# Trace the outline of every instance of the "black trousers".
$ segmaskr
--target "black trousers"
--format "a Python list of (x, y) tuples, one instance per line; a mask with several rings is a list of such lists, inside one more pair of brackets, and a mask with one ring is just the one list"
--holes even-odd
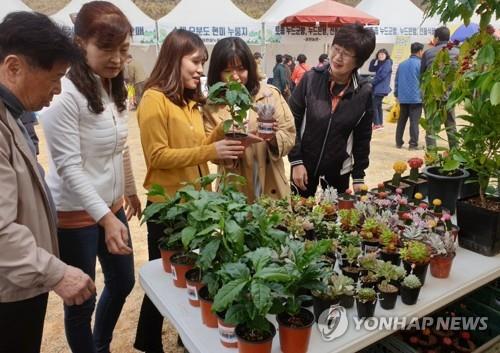
[(409, 147), (417, 147), (419, 138), (419, 121), (422, 114), (422, 104), (400, 104), (400, 114), (399, 118), (397, 122), (396, 133), (396, 145), (401, 146), (404, 144), (403, 137), (406, 126), (408, 119), (410, 120), (410, 125), (409, 130), (410, 134)]
[[(327, 186), (334, 187), (339, 193), (343, 193), (345, 190), (349, 188), (350, 173), (340, 175), (340, 171), (336, 170), (335, 171), (327, 171), (323, 173), (319, 173), (320, 176), (323, 176), (326, 181), (326, 183), (322, 178), (321, 182), (322, 188), (326, 188)], [(293, 193), (297, 193), (301, 196), (306, 198), (315, 195), (320, 180), (319, 176), (314, 178), (311, 171), (307, 170), (308, 174), (308, 180), (307, 189), (304, 191), (299, 189), (295, 187), (292, 179), (291, 184), (291, 189)]]
[(0, 353), (39, 353), (42, 339), (44, 321), (46, 312), (48, 297), (48, 292), (35, 297), (21, 301), (8, 303), (0, 303)]
[[(162, 339), (163, 317), (155, 306), (145, 294), (142, 302), (136, 335), (134, 346), (136, 349), (149, 352), (163, 352)], [(161, 257), (158, 242), (159, 238), (163, 236), (164, 226), (151, 222), (147, 222), (148, 253), (150, 261)]]

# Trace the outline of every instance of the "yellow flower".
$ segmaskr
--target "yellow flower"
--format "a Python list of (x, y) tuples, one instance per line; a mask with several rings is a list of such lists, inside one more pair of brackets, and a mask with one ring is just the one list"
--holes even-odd
[(365, 195), (360, 197), (360, 201), (365, 202), (368, 200), (368, 196)]
[(368, 186), (366, 184), (362, 184), (360, 187), (360, 190), (363, 191), (368, 191)]
[(414, 197), (416, 198), (414, 199), (421, 200), (423, 199), (423, 197), (422, 193), (416, 192), (418, 193), (415, 193)]
[(442, 205), (442, 201), (439, 199), (437, 198), (433, 200), (432, 203), (434, 206), (438, 207)]
[(402, 161), (397, 161), (393, 164), (393, 168), (396, 173), (401, 174), (405, 171), (406, 171), (407, 167), (407, 166), (406, 162)]

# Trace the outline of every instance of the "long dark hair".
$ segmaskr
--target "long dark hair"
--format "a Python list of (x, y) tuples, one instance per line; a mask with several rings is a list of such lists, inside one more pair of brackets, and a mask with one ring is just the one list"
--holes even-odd
[(189, 31), (182, 29), (178, 29), (173, 31), (167, 36), (162, 45), (158, 58), (150, 76), (145, 85), (145, 89), (151, 88), (156, 89), (162, 92), (175, 104), (179, 106), (184, 106), (188, 100), (193, 100), (199, 103), (204, 103), (205, 100), (201, 91), (200, 83), (195, 90), (185, 89), (181, 74), (182, 57), (200, 51), (204, 52), (205, 60), (208, 58), (208, 52), (203, 42), (199, 36)]
[[(127, 35), (132, 35), (133, 29), (129, 21), (119, 8), (112, 4), (106, 1), (92, 1), (82, 6), (76, 18), (74, 29), (76, 42), (79, 39), (84, 40), (95, 39), (97, 47), (101, 49), (115, 48), (123, 42), (127, 37)], [(87, 100), (89, 109), (98, 115), (104, 111), (104, 107), (98, 81), (86, 61), (85, 57), (86, 53), (82, 50), (82, 56), (79, 61), (72, 65), (68, 73), (68, 77)], [(111, 95), (115, 104), (120, 112), (126, 109), (126, 105), (127, 93), (124, 84), (124, 76), (122, 70), (117, 76), (111, 79)]]
[(260, 87), (259, 79), (257, 71), (257, 66), (252, 53), (249, 47), (241, 38), (235, 37), (226, 37), (217, 42), (213, 49), (210, 60), (207, 80), (207, 84), (210, 86), (221, 81), (221, 73), (227, 68), (229, 64), (235, 64), (239, 62), (248, 72), (248, 77), (246, 85), (249, 92), (253, 95), (257, 94)]

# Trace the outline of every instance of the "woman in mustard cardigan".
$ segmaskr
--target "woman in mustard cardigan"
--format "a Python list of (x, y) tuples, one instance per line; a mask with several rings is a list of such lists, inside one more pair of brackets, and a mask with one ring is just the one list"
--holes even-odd
[[(203, 101), (200, 86), (200, 79), (203, 73), (203, 66), (208, 56), (207, 51), (200, 37), (188, 31), (180, 29), (170, 33), (163, 43), (158, 59), (150, 77), (145, 85), (146, 90), (137, 111), (141, 140), (147, 168), (144, 187), (149, 190), (153, 184), (160, 184), (171, 197), (181, 187), (183, 182), (190, 182), (209, 173), (207, 161), (218, 159), (237, 159), (244, 149), (239, 141), (224, 140), (223, 127), (218, 125), (209, 136), (205, 135), (200, 105)], [(161, 333), (163, 324), (163, 317), (145, 295), (142, 305), (134, 347), (142, 351), (163, 352)], [(158, 239), (163, 236), (164, 228), (159, 224), (147, 222), (149, 260), (160, 258)], [(153, 203), (160, 200), (150, 197), (147, 203)]]
[[(241, 175), (246, 178), (246, 185), (240, 190), (246, 194), (250, 203), (263, 194), (275, 198), (282, 198), (288, 195), (290, 189), (282, 158), (287, 155), (295, 143), (295, 128), (293, 116), (286, 102), (280, 92), (276, 87), (260, 82), (255, 61), (247, 44), (238, 37), (229, 37), (221, 40), (215, 45), (211, 55), (208, 74), (208, 85), (210, 86), (229, 77), (244, 84), (252, 96), (254, 107), (264, 104), (271, 106), (275, 113), (271, 116), (275, 119), (274, 129), (275, 135), (265, 141), (253, 144), (245, 149), (244, 155), (236, 161), (227, 161), (219, 162), (219, 172), (227, 171)], [(210, 132), (223, 121), (230, 117), (229, 111), (226, 106), (206, 104), (204, 110), (205, 130)], [(251, 110), (248, 117), (248, 130), (252, 132), (257, 130), (257, 113)]]

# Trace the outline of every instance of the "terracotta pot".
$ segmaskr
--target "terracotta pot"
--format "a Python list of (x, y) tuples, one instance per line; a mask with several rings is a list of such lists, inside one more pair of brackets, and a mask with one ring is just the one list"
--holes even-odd
[(236, 326), (235, 331), (238, 341), (239, 353), (270, 353), (272, 348), (272, 342), (274, 337), (276, 333), (276, 330), (273, 324), (269, 323), (271, 330), (268, 335), (259, 341), (251, 341), (246, 339), (243, 334), (246, 328), (241, 324)]
[(171, 266), (170, 257), (173, 255), (182, 251), (182, 249), (163, 249), (159, 248), (163, 266), (164, 271), (168, 273), (171, 273)]
[(276, 316), (277, 321), (279, 324), (279, 336), (281, 349), (283, 353), (306, 353), (308, 350), (312, 326), (314, 322), (314, 315), (306, 309), (302, 308), (296, 317), (301, 319), (304, 325), (300, 327), (295, 327), (289, 324), (293, 317), (285, 313), (280, 314)]
[(187, 288), (186, 280), (185, 276), (186, 272), (194, 268), (194, 263), (185, 263), (185, 259), (187, 255), (183, 253), (176, 253), (171, 256), (170, 259), (172, 271), (173, 282), (176, 287), (183, 288)]
[(201, 272), (199, 268), (194, 268), (190, 270), (185, 273), (186, 282), (188, 298), (190, 304), (195, 307), (199, 307), (200, 305), (198, 293), (199, 289), (204, 286), (201, 281)]
[(205, 286), (200, 289), (198, 293), (200, 302), (202, 321), (207, 327), (214, 328), (218, 328), (218, 322), (216, 314), (212, 312), (212, 308), (213, 300), (209, 299), (208, 288)]
[(431, 257), (430, 264), (430, 271), (432, 276), (436, 278), (448, 278), (450, 273), (452, 264), (455, 254), (447, 256), (437, 256)]
[(225, 322), (224, 319), (225, 313), (217, 313), (218, 324), (219, 338), (223, 346), (230, 348), (236, 348), (238, 345), (238, 340), (235, 333), (235, 329), (236, 325), (232, 325)]
[(354, 208), (354, 200), (348, 199), (340, 199), (339, 197), (338, 202), (338, 209), (350, 209)]

